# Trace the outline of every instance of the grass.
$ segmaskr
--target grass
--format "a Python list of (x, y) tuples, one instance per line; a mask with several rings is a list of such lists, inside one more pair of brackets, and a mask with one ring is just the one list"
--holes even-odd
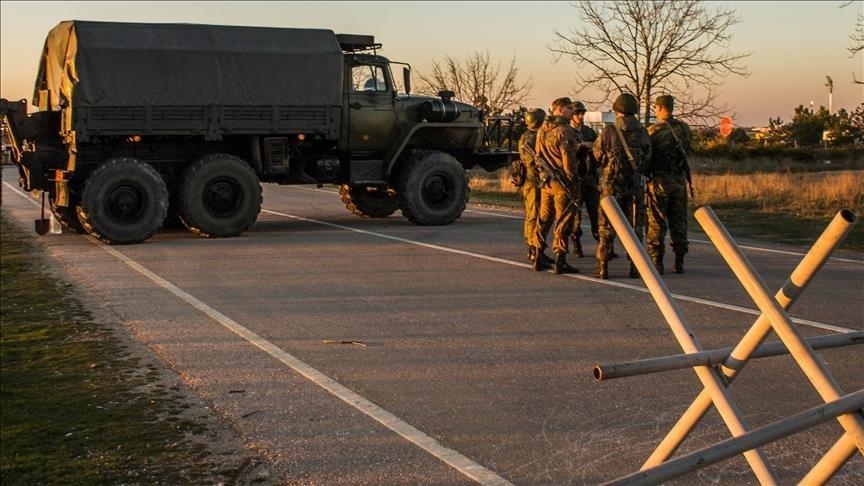
[(689, 162), (694, 173), (709, 175), (730, 174), (779, 173), (792, 173), (852, 170), (864, 170), (864, 159), (859, 155), (854, 155), (847, 157), (833, 158), (827, 154), (810, 151), (815, 159), (804, 161), (789, 157), (768, 157), (746, 158), (739, 160), (734, 160), (702, 156), (693, 156)]
[(790, 213), (794, 216), (807, 219), (818, 218), (832, 215), (840, 208), (850, 209), (860, 215), (864, 209), (864, 171), (845, 171), (840, 172), (806, 173), (758, 173), (743, 175), (694, 175), (694, 185), (699, 189), (694, 203), (698, 205), (716, 205), (741, 207), (769, 214)]
[(152, 366), (143, 366), (107, 325), (97, 323), (75, 296), (70, 285), (60, 281), (48, 271), (46, 260), (38, 248), (29, 244), (0, 214), (0, 299), (2, 303), (0, 314), (0, 473), (3, 485), (64, 484), (147, 484), (213, 483), (235, 479), (241, 471), (236, 469), (218, 470), (201, 438), (207, 431), (200, 417), (189, 416), (190, 406), (179, 389), (163, 384), (159, 370)]
[[(860, 218), (864, 218), (864, 170), (848, 171), (810, 172), (733, 173), (699, 172), (693, 174), (696, 197), (690, 201), (691, 214), (698, 206), (709, 205), (734, 237), (742, 237), (765, 241), (810, 246), (840, 209), (850, 209)], [(509, 182), (506, 168), (493, 173), (477, 170), (469, 172), (469, 183), (472, 203), (522, 208), (521, 193)], [(858, 223), (844, 241), (842, 248), (857, 251), (864, 251), (864, 224)], [(699, 226), (691, 216), (690, 228), (698, 230)]]

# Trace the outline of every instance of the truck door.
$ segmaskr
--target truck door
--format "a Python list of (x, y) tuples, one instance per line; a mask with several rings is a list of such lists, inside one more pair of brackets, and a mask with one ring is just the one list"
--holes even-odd
[(369, 64), (356, 61), (352, 61), (348, 75), (350, 75), (347, 101), (348, 125), (348, 150), (355, 157), (381, 158), (393, 145), (395, 120), (394, 99), (394, 89), (386, 65)]

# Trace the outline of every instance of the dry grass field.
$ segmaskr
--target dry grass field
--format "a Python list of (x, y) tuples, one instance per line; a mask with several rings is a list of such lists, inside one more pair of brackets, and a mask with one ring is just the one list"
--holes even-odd
[[(860, 215), (864, 212), (864, 171), (835, 171), (808, 173), (764, 173), (709, 175), (697, 174), (693, 176), (696, 196), (691, 202), (697, 206), (706, 205), (731, 205), (751, 208), (767, 213), (790, 213), (807, 218), (832, 215), (840, 208), (850, 209)], [(474, 171), (469, 173), (469, 185), (473, 193), (517, 193), (517, 189), (509, 181), (506, 170), (490, 173)]]
[(769, 214), (784, 213), (806, 218), (820, 218), (830, 216), (842, 208), (849, 209), (860, 216), (864, 215), (864, 171), (843, 171), (837, 172), (802, 173), (760, 173), (741, 175), (694, 175), (694, 185), (697, 189), (693, 203), (697, 206), (706, 205), (729, 205), (753, 209)]

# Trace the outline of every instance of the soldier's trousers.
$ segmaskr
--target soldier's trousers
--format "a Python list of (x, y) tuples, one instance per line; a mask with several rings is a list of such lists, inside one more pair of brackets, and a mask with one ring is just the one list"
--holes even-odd
[(662, 260), (665, 253), (665, 237), (668, 229), (674, 254), (682, 256), (688, 252), (689, 243), (687, 237), (687, 204), (688, 200), (686, 180), (669, 175), (654, 176), (647, 184), (647, 222), (646, 249), (651, 258), (657, 260)]
[[(614, 197), (624, 213), (627, 220), (633, 228), (640, 242), (642, 241), (642, 221), (643, 205), (641, 201), (637, 201), (633, 194), (622, 194), (611, 194)], [(616, 234), (607, 215), (601, 206), (598, 213), (599, 233), (599, 242), (597, 247), (596, 258), (600, 261), (607, 262), (610, 258)], [(601, 198), (610, 195), (601, 193)], [(634, 209), (634, 202), (638, 204)]]
[(592, 235), (595, 240), (599, 240), (599, 231), (598, 216), (600, 193), (597, 184), (593, 181), (580, 183), (582, 203), (575, 215), (573, 238), (578, 239), (583, 234), (582, 225), (582, 207), (586, 210), (590, 223)]
[(526, 245), (534, 247), (540, 247), (542, 242), (538, 241), (539, 227), (539, 210), (541, 190), (534, 182), (528, 179), (521, 188), (525, 212), (525, 218), (523, 228), (523, 234)]
[(546, 233), (554, 221), (553, 238), (553, 253), (569, 253), (568, 241), (572, 233), (576, 210), (576, 206), (563, 188), (554, 183), (541, 189), (538, 232), (537, 237), (541, 244), (540, 248), (545, 248)]

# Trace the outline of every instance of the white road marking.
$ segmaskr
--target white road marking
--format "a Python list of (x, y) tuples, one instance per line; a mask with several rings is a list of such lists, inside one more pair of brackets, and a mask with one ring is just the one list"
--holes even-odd
[(454, 450), (443, 446), (433, 438), (387, 411), (263, 338), (179, 288), (113, 248), (91, 237), (101, 248), (158, 285), (199, 310), (263, 351), (354, 408), (370, 417), (466, 476), (484, 485), (511, 485), (513, 484)]
[[(493, 486), (514, 486), (510, 482), (456, 451), (442, 445), (430, 436), (324, 374), (306, 363), (280, 348), (156, 274), (123, 253), (91, 236), (86, 237), (105, 251), (148, 279), (208, 316), (239, 336), (354, 408), (370, 417), (464, 475), (481, 484)], [(36, 202), (31, 200), (27, 194), (10, 185), (3, 182), (21, 196), (39, 206)]]
[[(510, 482), (456, 451), (440, 444), (428, 435), (285, 351), (181, 289), (115, 249), (100, 242), (96, 238), (88, 236), (89, 240), (131, 268), (208, 316), (239, 336), (333, 395), (386, 427), (466, 476), (484, 485), (513, 485)], [(528, 267), (527, 264), (452, 248), (417, 241), (269, 210), (262, 208), (262, 212), (409, 244), (515, 266)], [(759, 316), (758, 310), (677, 294), (672, 295), (677, 299)], [(590, 281), (591, 283), (609, 285), (647, 293), (647, 289), (638, 286), (611, 281), (603, 281), (584, 276), (568, 274), (567, 277)], [(855, 330), (817, 322), (794, 318), (793, 322), (838, 332), (851, 332)], [(41, 206), (25, 193), (3, 181), (3, 183), (36, 206)]]
[[(371, 231), (284, 213), (270, 210), (262, 209), (262, 212), (274, 215), (312, 223), (399, 242), (440, 251), (467, 256), (493, 262), (526, 268), (531, 268), (528, 264), (454, 248), (437, 245)], [(676, 299), (747, 314), (761, 316), (760, 310), (679, 294), (672, 294)], [(602, 280), (578, 274), (565, 274), (561, 276), (582, 280), (595, 284), (613, 286), (646, 293), (650, 293), (647, 288), (639, 286), (611, 280)], [(795, 323), (837, 332), (854, 332), (854, 329), (798, 318), (790, 318)]]

